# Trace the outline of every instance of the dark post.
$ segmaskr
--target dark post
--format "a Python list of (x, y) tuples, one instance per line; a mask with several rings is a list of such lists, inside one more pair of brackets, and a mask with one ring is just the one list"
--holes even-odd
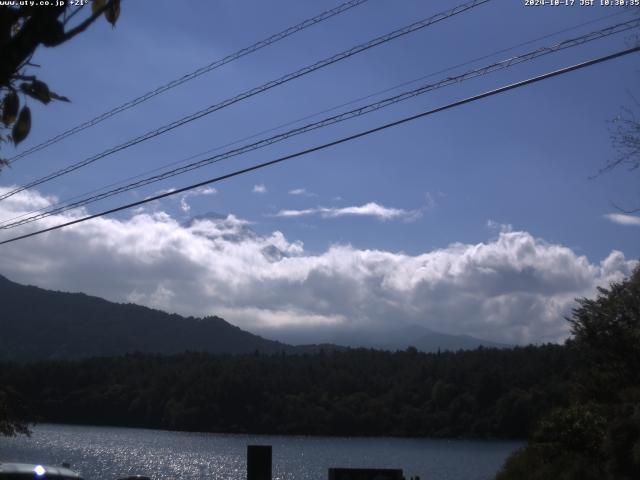
[(272, 480), (272, 445), (247, 445), (247, 480)]
[(404, 480), (403, 471), (402, 469), (388, 469), (366, 468), (329, 468), (328, 475), (328, 480)]

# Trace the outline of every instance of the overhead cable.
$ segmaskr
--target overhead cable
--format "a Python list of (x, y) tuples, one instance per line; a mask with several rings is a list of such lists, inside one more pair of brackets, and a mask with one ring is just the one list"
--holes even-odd
[(546, 47), (541, 47), (526, 53), (471, 70), (459, 75), (448, 77), (434, 83), (427, 84), (413, 90), (407, 91), (358, 108), (347, 111), (243, 146), (155, 175), (71, 203), (48, 209), (36, 214), (17, 220), (0, 223), (0, 229), (10, 229), (98, 201), (182, 174), (205, 166), (214, 163), (274, 144), (292, 137), (376, 111), (431, 91), (511, 67), (556, 52), (577, 46), (618, 33), (626, 31), (640, 26), (640, 19), (621, 23)]
[(406, 123), (508, 91), (516, 89), (554, 77), (585, 68), (608, 61), (640, 51), (640, 45), (625, 50), (577, 64), (504, 86), (433, 109), (392, 122), (317, 146), (272, 160), (216, 177), (184, 187), (113, 208), (91, 215), (26, 234), (0, 241), (0, 245), (6, 244), (56, 230), (155, 201), (228, 179), (319, 151), (366, 136)]
[(101, 153), (80, 161), (0, 195), (0, 201), (20, 192), (62, 176), (93, 163), (107, 156), (168, 132), (174, 129), (253, 96), (360, 53), (377, 46), (414, 32), (490, 1), (491, 0), (474, 0), (427, 18), (373, 39), (276, 79), (232, 97), (149, 132), (134, 138), (124, 143), (109, 149)]
[(30, 148), (12, 157), (7, 160), (10, 164), (18, 160), (52, 145), (74, 134), (96, 125), (107, 119), (138, 105), (154, 97), (218, 68), (286, 38), (305, 29), (362, 4), (369, 0), (349, 0), (332, 9), (326, 11), (264, 39), (208, 64), (139, 96), (125, 103), (99, 115), (90, 120), (73, 127)]
[(92, 190), (66, 198), (46, 207), (28, 212), (0, 221), (0, 226), (31, 215), (47, 211), (51, 208), (69, 204), (74, 201), (119, 185), (123, 185), (132, 181), (175, 165), (183, 164), (200, 157), (241, 143), (301, 122), (360, 102), (401, 88), (458, 68), (470, 65), (506, 52), (562, 34), (616, 16), (630, 13), (624, 10), (618, 11), (584, 22), (508, 47), (493, 52), (410, 80), (395, 85), (311, 114), (269, 128), (196, 154), (192, 154), (185, 158), (167, 163)]

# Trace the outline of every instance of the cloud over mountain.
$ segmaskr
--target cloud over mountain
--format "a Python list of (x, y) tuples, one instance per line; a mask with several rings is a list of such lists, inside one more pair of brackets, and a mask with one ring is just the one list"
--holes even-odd
[[(315, 254), (306, 251), (302, 242), (290, 240), (279, 230), (261, 236), (251, 229), (249, 222), (231, 215), (200, 217), (183, 224), (163, 211), (152, 213), (139, 211), (124, 219), (100, 218), (65, 229), (0, 247), (0, 273), (15, 281), (61, 290), (82, 291), (116, 301), (130, 301), (183, 314), (200, 315), (216, 314), (248, 330), (277, 333), (283, 329), (314, 329), (319, 332), (339, 328), (370, 328), (388, 325), (417, 324), (446, 333), (464, 333), (507, 343), (519, 343), (560, 340), (567, 335), (567, 325), (563, 318), (570, 310), (576, 297), (593, 295), (596, 287), (627, 276), (635, 264), (616, 250), (596, 264), (567, 247), (539, 239), (527, 232), (504, 229), (493, 238), (478, 244), (453, 243), (443, 248), (415, 255), (379, 250), (363, 250), (344, 243)], [(0, 203), (0, 219), (12, 218), (56, 201), (33, 192), (22, 192)], [(49, 216), (38, 226), (51, 226), (71, 216)]]

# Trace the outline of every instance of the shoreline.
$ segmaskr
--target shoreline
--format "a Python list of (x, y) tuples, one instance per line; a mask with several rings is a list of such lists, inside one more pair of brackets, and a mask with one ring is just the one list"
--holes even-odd
[(199, 435), (204, 436), (228, 436), (239, 437), (243, 436), (250, 437), (280, 437), (290, 439), (326, 439), (365, 440), (369, 439), (378, 440), (419, 440), (439, 442), (450, 442), (461, 443), (466, 442), (473, 443), (477, 442), (488, 443), (519, 443), (526, 444), (527, 438), (472, 437), (438, 437), (418, 436), (396, 435), (340, 435), (342, 434), (331, 435), (272, 433), (232, 432), (199, 431), (187, 430), (172, 430), (157, 428), (120, 425), (102, 424), (92, 424), (61, 422), (53, 422), (47, 421), (30, 425), (31, 430), (40, 426), (92, 428), (98, 428), (141, 431), (152, 432), (159, 432), (171, 434)]

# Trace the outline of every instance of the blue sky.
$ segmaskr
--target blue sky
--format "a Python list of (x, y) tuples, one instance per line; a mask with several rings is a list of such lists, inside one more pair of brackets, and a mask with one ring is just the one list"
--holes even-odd
[[(133, 216), (165, 214), (180, 229), (194, 216), (213, 212), (236, 219), (264, 240), (280, 232), (285, 250), (303, 245), (305, 259), (320, 259), (338, 245), (356, 252), (382, 252), (410, 257), (456, 251), (455, 245), (492, 247), (519, 238), (542, 250), (565, 249), (573, 263), (590, 271), (589, 278), (552, 301), (556, 317), (572, 305), (568, 299), (592, 292), (595, 286), (628, 273), (640, 255), (640, 220), (606, 215), (621, 214), (611, 205), (640, 206), (639, 174), (621, 169), (590, 179), (613, 155), (608, 124), (638, 91), (638, 54), (471, 104), (216, 185), (214, 190), (162, 201), (142, 211), (121, 213), (114, 219), (129, 224)], [(593, 23), (424, 80), (433, 81), (632, 18), (633, 12), (616, 7), (525, 7), (521, 1), (496, 0), (222, 110), (158, 138), (110, 156), (89, 167), (38, 187), (22, 208), (74, 196), (306, 116), (497, 51), (589, 21)], [(121, 18), (114, 30), (104, 20), (61, 48), (39, 50), (33, 60), (42, 66), (36, 72), (53, 90), (71, 98), (72, 104), (54, 103), (44, 107), (31, 102), (34, 119), (32, 132), (17, 152), (212, 61), (338, 4), (334, 1), (208, 1), (123, 2)], [(22, 160), (0, 174), (0, 187), (19, 185), (277, 77), (382, 34), (459, 4), (454, 1), (374, 0), (197, 79)], [(93, 260), (89, 254), (71, 271), (50, 267), (59, 251), (49, 247), (67, 234), (60, 232), (42, 239), (16, 243), (0, 268), (11, 278), (52, 288), (82, 290), (118, 301), (134, 301), (188, 314), (224, 312), (238, 324), (264, 332), (288, 322), (249, 321), (262, 313), (288, 310), (310, 316), (309, 324), (323, 314), (337, 324), (355, 316), (381, 323), (394, 316), (393, 308), (372, 320), (373, 312), (325, 311), (283, 296), (279, 307), (254, 305), (238, 299), (231, 303), (188, 300), (171, 287), (172, 276), (150, 261), (125, 275), (147, 279), (127, 289), (108, 286), (109, 280), (89, 280)], [(635, 31), (601, 40), (425, 95), (377, 113), (318, 131), (88, 207), (90, 213), (306, 148), (518, 80), (628, 47)], [(456, 317), (444, 323), (442, 310), (435, 313), (416, 305), (406, 322), (438, 316), (438, 321), (425, 320), (425, 326), (455, 333), (469, 332), (507, 341), (520, 342), (562, 339), (567, 330), (555, 323), (553, 328), (524, 326), (509, 335), (485, 324), (492, 313), (473, 327)], [(616, 268), (601, 266), (613, 253), (618, 254)], [(527, 266), (508, 267), (530, 278)], [(548, 280), (542, 291), (553, 290), (556, 280)], [(512, 280), (495, 267), (505, 286)], [(125, 261), (111, 248), (112, 262)], [(531, 269), (545, 263), (535, 256)], [(13, 155), (12, 147), (3, 147), (5, 155)]]

